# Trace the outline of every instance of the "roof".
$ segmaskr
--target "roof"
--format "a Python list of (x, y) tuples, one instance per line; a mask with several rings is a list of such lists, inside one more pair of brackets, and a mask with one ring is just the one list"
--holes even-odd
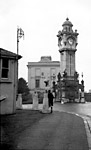
[(52, 61), (52, 60), (51, 56), (41, 56), (41, 58), (40, 62), (48, 62)]
[(7, 50), (0, 48), (0, 57), (6, 57), (14, 59), (19, 59), (23, 57), (21, 55), (17, 55), (17, 54)]
[(52, 61), (52, 60), (51, 56), (41, 56), (41, 57), (40, 61), (36, 62), (28, 62), (28, 65), (26, 66), (60, 66), (60, 62), (58, 61)]
[(41, 67), (46, 66), (60, 66), (60, 62), (58, 61), (52, 61), (52, 60), (51, 56), (41, 56), (41, 57), (40, 61), (36, 62), (28, 62), (28, 66), (27, 64), (28, 68), (30, 66), (31, 67), (32, 66), (34, 67), (43, 66)]
[(44, 61), (41, 61), (37, 62), (28, 62), (27, 68), (28, 67), (41, 67), (39, 66), (43, 67), (47, 66), (47, 67), (51, 66), (54, 67), (55, 66), (60, 67), (60, 62), (58, 61), (50, 61), (42, 62)]
[(62, 26), (63, 26), (67, 25), (72, 27), (73, 25), (69, 20), (69, 18), (66, 18), (66, 20), (63, 24)]

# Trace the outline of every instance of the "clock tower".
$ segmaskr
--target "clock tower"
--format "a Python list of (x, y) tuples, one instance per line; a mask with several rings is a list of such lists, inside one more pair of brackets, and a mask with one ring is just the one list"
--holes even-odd
[(61, 76), (60, 81), (61, 89), (60, 87), (61, 93), (61, 100), (64, 101), (75, 101), (75, 99), (77, 99), (79, 94), (78, 93), (79, 89), (78, 88), (79, 83), (78, 78), (78, 73), (76, 72), (75, 63), (75, 54), (77, 50), (76, 48), (78, 43), (77, 41), (77, 37), (78, 35), (77, 30), (73, 31), (73, 28), (72, 30), (73, 24), (69, 21), (68, 17), (64, 23), (63, 23), (62, 27), (63, 27), (62, 31), (59, 31), (57, 36), (58, 38), (58, 44), (60, 55), (60, 74)]

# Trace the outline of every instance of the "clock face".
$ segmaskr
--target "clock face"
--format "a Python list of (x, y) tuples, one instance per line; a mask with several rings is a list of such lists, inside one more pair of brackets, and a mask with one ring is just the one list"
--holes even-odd
[(68, 41), (70, 45), (73, 45), (74, 41), (72, 38), (69, 38)]

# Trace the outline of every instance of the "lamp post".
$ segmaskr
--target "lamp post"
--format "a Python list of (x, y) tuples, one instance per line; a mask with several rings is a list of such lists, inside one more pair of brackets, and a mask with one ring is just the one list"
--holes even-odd
[(17, 56), (19, 53), (19, 39), (23, 37), (24, 40), (24, 32), (21, 28), (17, 27)]
[(18, 95), (18, 72), (19, 66), (18, 61), (19, 49), (19, 39), (23, 37), (24, 39), (24, 32), (21, 28), (17, 27), (17, 97)]

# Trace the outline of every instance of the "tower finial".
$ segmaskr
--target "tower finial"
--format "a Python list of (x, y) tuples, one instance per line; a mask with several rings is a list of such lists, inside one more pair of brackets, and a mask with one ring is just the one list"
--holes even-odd
[(66, 20), (69, 21), (69, 18), (67, 16)]
[(83, 71), (81, 76), (82, 76), (83, 79)]

